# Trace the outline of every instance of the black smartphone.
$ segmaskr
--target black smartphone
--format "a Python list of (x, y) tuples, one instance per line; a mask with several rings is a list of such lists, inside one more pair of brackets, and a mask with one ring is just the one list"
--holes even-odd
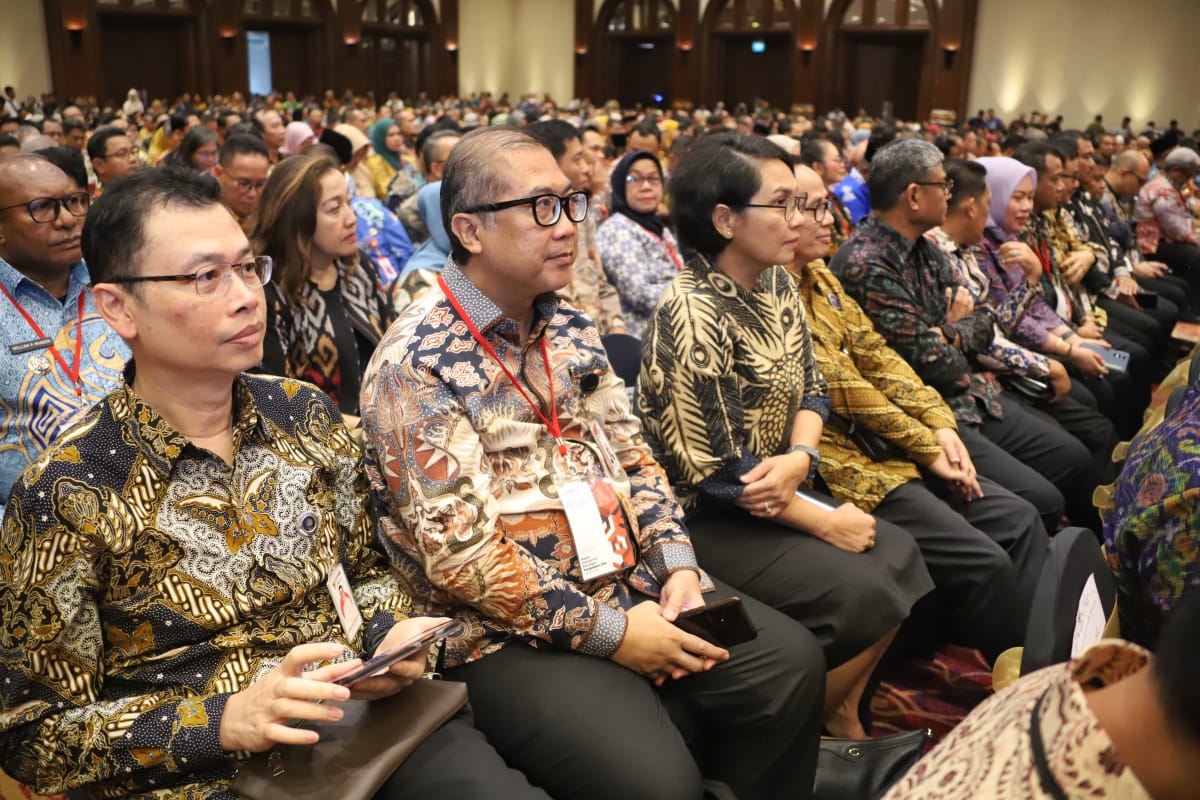
[(1156, 292), (1143, 290), (1134, 294), (1135, 299), (1141, 308), (1146, 309), (1153, 309), (1157, 307), (1158, 294)]
[(386, 668), (397, 661), (410, 657), (427, 646), (442, 639), (462, 635), (466, 628), (459, 620), (448, 620), (413, 637), (373, 657), (362, 664), (356, 669), (336, 679), (337, 684), (348, 686)]
[(674, 623), (679, 628), (720, 647), (728, 647), (752, 640), (757, 637), (757, 631), (740, 597), (731, 597), (680, 613)]

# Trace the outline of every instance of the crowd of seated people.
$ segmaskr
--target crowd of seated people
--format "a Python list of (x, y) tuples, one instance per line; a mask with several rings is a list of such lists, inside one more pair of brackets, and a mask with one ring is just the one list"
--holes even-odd
[[(230, 781), (250, 754), (314, 740), (290, 722), (338, 718), (338, 700), (392, 696), (429, 671), (468, 685), (471, 707), (431, 734), (389, 779), (379, 797), (760, 797), (809, 797), (821, 735), (862, 739), (876, 669), (916, 608), (932, 607), (936, 640), (978, 649), (990, 661), (1023, 640), (1052, 535), (1070, 523), (1104, 538), (1122, 593), (1122, 631), (1148, 647), (1194, 582), (1196, 553), (1186, 520), (1196, 500), (1189, 463), (1196, 390), (1118, 464), (1113, 448), (1139, 430), (1152, 388), (1182, 354), (1175, 322), (1196, 319), (1200, 266), (1196, 144), (1177, 131), (1073, 130), (1036, 114), (1007, 124), (983, 111), (960, 129), (831, 115), (810, 119), (766, 107), (661, 111), (526, 97), (419, 98), (183, 96), (169, 103), (132, 91), (123, 104), (11, 102), (0, 129), (0, 314), (4, 319), (0, 558), (0, 767), (40, 792), (228, 797)], [(465, 633), (346, 690), (337, 676), (445, 616), (466, 622)], [(681, 613), (738, 595), (758, 637), (725, 647), (672, 625)], [(610, 364), (602, 338), (633, 334), (644, 348), (633, 402)], [(1099, 517), (1092, 493), (1117, 478), (1116, 504)], [(1180, 551), (1148, 562), (1149, 539)], [(353, 614), (337, 607), (338, 586), (353, 598)]]

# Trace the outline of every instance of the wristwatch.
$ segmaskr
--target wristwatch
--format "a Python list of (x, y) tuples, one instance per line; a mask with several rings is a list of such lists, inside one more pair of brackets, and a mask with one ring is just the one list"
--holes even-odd
[(815, 448), (800, 444), (789, 447), (788, 453), (795, 452), (802, 452), (806, 454), (810, 457), (810, 463), (808, 473), (806, 480), (811, 479), (816, 475), (821, 458), (820, 452)]

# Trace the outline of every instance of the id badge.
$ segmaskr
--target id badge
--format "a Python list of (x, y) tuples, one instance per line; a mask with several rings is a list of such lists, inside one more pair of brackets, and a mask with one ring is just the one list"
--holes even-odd
[(589, 430), (598, 450), (601, 460), (608, 475), (615, 478), (624, 472), (599, 419), (593, 419), (589, 425)]
[(348, 641), (352, 643), (356, 641), (363, 622), (363, 618), (352, 593), (348, 579), (342, 564), (338, 563), (331, 572), (327, 580), (327, 586), (342, 627)]
[(582, 576), (585, 581), (591, 581), (614, 572), (621, 568), (623, 559), (616, 553), (607, 533), (605, 521), (602, 517), (595, 498), (588, 483), (582, 480), (571, 480), (558, 485), (558, 493), (567, 516)]

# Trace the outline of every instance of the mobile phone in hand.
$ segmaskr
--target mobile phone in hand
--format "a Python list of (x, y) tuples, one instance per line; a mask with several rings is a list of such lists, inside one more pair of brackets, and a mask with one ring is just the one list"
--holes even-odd
[(1129, 353), (1125, 351), (1109, 348), (1105, 348), (1101, 345), (1085, 341), (1079, 346), (1092, 351), (1098, 353), (1101, 357), (1104, 364), (1108, 369), (1115, 372), (1124, 373), (1128, 371)]
[(395, 662), (408, 658), (433, 643), (449, 637), (460, 636), (465, 630), (465, 626), (459, 620), (447, 620), (371, 658), (352, 671), (336, 679), (336, 684), (348, 686), (385, 669)]
[(673, 623), (679, 628), (719, 647), (728, 647), (750, 641), (757, 637), (757, 631), (740, 597), (730, 597), (680, 613)]

